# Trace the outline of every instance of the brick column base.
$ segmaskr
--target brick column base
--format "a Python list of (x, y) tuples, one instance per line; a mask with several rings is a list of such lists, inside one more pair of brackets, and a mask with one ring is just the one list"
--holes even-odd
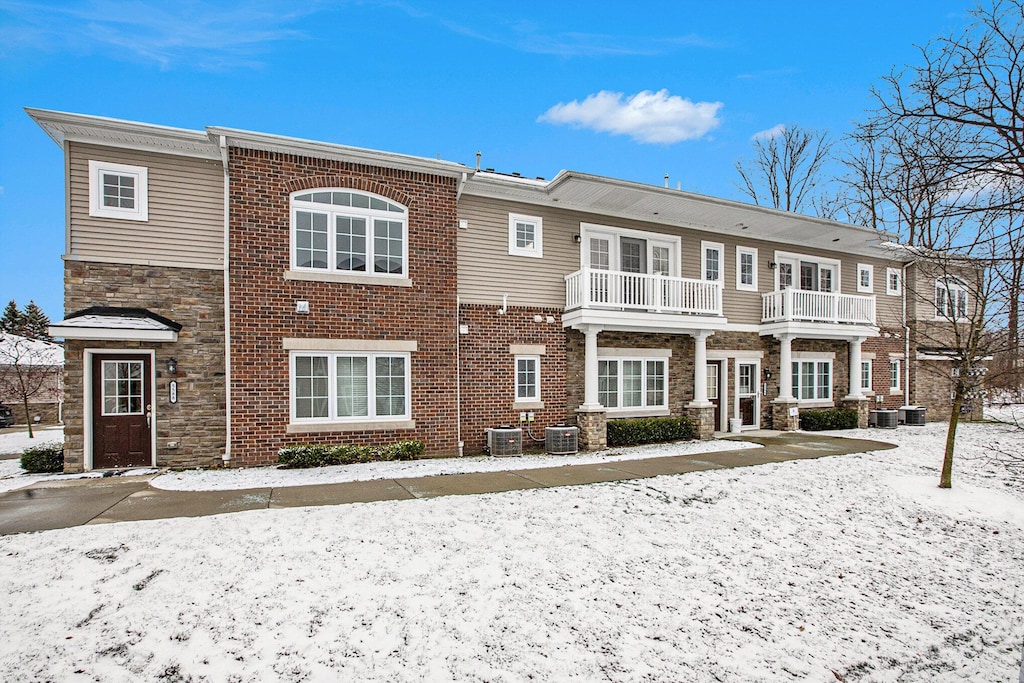
[(772, 410), (773, 428), (782, 431), (795, 431), (799, 429), (799, 414), (790, 415), (790, 409), (797, 406), (796, 401), (776, 402), (772, 401)]
[(705, 407), (686, 407), (687, 416), (694, 424), (697, 429), (697, 435), (700, 440), (712, 440), (715, 427), (715, 410), (714, 406), (707, 406)]
[(579, 429), (580, 446), (582, 450), (591, 451), (604, 450), (607, 446), (607, 420), (605, 411), (595, 411), (577, 410), (577, 422)]
[(841, 408), (856, 410), (858, 415), (858, 427), (863, 429), (868, 427), (869, 407), (870, 404), (868, 398), (861, 398), (857, 399), (844, 399), (840, 401)]

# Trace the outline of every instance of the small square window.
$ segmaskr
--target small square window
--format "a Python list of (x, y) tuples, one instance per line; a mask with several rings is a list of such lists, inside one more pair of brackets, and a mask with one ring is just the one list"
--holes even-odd
[(144, 221), (148, 221), (148, 168), (89, 160), (89, 216)]
[(869, 293), (873, 292), (873, 266), (868, 264), (858, 264), (857, 269), (858, 276), (857, 279), (857, 291), (863, 293)]
[(543, 256), (542, 242), (543, 236), (543, 222), (541, 217), (514, 214), (509, 214), (509, 233), (508, 254), (513, 255), (539, 258)]

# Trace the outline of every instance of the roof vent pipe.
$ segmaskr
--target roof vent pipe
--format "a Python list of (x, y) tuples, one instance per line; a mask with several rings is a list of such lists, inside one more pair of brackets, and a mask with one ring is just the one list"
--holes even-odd
[(669, 174), (665, 172), (664, 177), (664, 186), (666, 189), (669, 188)]
[(481, 167), (481, 159), (482, 155), (481, 151), (478, 150), (476, 153), (476, 171), (480, 171)]

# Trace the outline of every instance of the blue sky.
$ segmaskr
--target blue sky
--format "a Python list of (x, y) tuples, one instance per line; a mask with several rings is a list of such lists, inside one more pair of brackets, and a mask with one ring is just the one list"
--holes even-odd
[(842, 136), (870, 105), (869, 88), (893, 68), (919, 62), (916, 46), (966, 24), (970, 0), (820, 2), (529, 2), (503, 3), (366, 0), (347, 2), (118, 1), (46, 2), (0, 0), (0, 303), (33, 299), (55, 320), (63, 316), (62, 254), (64, 247), (63, 162), (60, 150), (22, 111), (25, 106), (106, 116), (193, 129), (220, 125), (450, 160), (472, 165), (480, 149), (484, 168), (550, 178), (563, 168), (661, 185), (666, 172), (673, 187), (739, 200), (735, 161), (749, 152), (752, 136), (780, 124), (797, 124)]

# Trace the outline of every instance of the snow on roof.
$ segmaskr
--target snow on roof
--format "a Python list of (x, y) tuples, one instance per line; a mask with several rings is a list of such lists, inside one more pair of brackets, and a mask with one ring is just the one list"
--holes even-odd
[(37, 365), (44, 366), (63, 365), (64, 359), (64, 349), (60, 345), (40, 340), (32, 339), (7, 333), (0, 333), (0, 364), (11, 364), (16, 361), (22, 365)]

